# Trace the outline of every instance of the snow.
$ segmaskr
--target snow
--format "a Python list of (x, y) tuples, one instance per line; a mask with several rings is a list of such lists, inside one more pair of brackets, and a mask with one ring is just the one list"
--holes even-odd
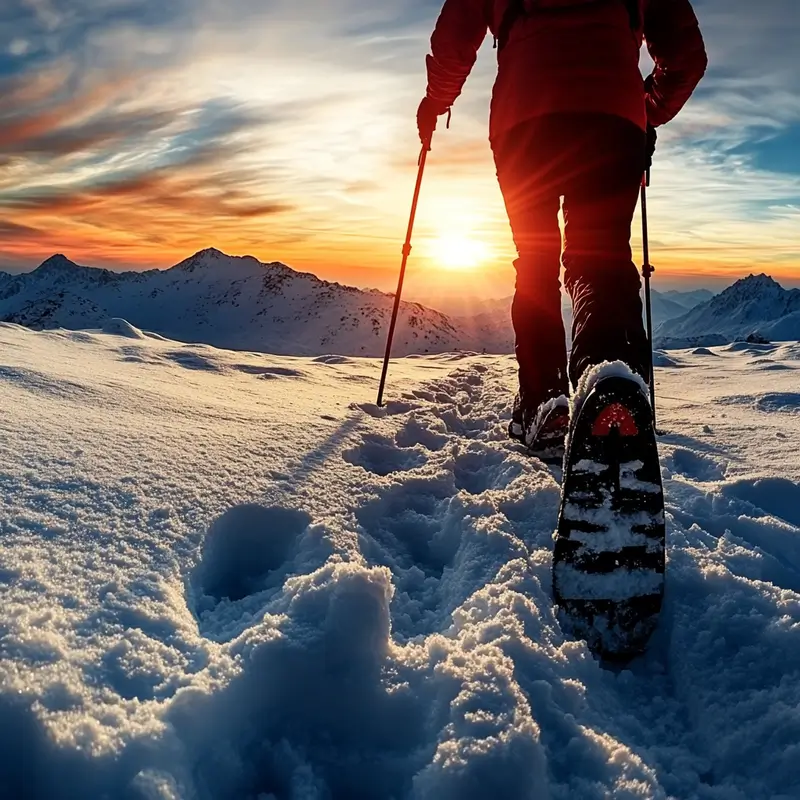
[(795, 340), (800, 338), (800, 289), (786, 290), (770, 277), (761, 273), (739, 280), (718, 295), (699, 304), (683, 315), (661, 322), (656, 331), (656, 338), (659, 348), (680, 349), (691, 347), (711, 347), (753, 335), (771, 340)]
[[(799, 345), (714, 350), (716, 359), (681, 351), (657, 376), (668, 535), (667, 591), (661, 625), (648, 653), (625, 668), (603, 668), (582, 643), (564, 635), (551, 605), (551, 553), (559, 496), (559, 471), (531, 458), (505, 437), (516, 370), (512, 358), (457, 354), (402, 359), (393, 363), (387, 408), (374, 406), (380, 363), (374, 359), (272, 356), (154, 338), (60, 329), (41, 332), (0, 324), (0, 480), (4, 489), (0, 559), (0, 796), (10, 798), (160, 800), (426, 800), (658, 798), (773, 800), (799, 797), (800, 682), (800, 404), (796, 394)], [(767, 387), (758, 360), (786, 367), (770, 373)]]

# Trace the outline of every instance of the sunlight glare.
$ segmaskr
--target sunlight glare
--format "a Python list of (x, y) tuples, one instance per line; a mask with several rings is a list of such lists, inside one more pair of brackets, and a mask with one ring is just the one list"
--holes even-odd
[(467, 236), (455, 234), (441, 236), (431, 242), (431, 257), (441, 267), (452, 270), (467, 269), (474, 269), (489, 259), (489, 249), (485, 243), (472, 239)]

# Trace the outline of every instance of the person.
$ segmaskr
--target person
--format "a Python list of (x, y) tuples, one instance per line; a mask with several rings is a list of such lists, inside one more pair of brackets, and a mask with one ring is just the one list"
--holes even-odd
[[(643, 324), (639, 272), (632, 260), (630, 235), (642, 177), (655, 145), (655, 129), (671, 120), (684, 107), (707, 68), (707, 54), (691, 0), (446, 0), (431, 39), (431, 54), (427, 56), (427, 92), (417, 111), (420, 140), (429, 147), (439, 117), (451, 110), (473, 66), (488, 29), (494, 35), (498, 66), (492, 97), (489, 138), (518, 256), (512, 314), (520, 381), (508, 434), (527, 443), (533, 453), (563, 445), (569, 422), (569, 381), (575, 386), (586, 369), (606, 361), (623, 361), (647, 382), (651, 355)], [(565, 286), (573, 302), (572, 350), (568, 361), (561, 307), (560, 274), (563, 260)], [(655, 67), (645, 82), (638, 66), (644, 40)], [(563, 206), (564, 250), (557, 214)]]

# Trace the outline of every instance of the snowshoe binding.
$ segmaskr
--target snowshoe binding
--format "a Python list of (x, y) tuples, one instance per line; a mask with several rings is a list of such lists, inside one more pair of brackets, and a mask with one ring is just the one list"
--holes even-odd
[(566, 629), (577, 637), (586, 640), (592, 652), (606, 659), (627, 660), (642, 653), (657, 625), (663, 599), (665, 567), (665, 526), (663, 490), (651, 407), (641, 383), (620, 364), (596, 373), (596, 381), (578, 406), (571, 427), (564, 464), (562, 496), (553, 560), (554, 598)]

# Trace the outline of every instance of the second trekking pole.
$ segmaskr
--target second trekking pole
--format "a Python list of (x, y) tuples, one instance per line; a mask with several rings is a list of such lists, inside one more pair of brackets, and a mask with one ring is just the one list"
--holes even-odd
[(388, 335), (386, 348), (378, 394), (377, 403), (379, 407), (383, 407), (383, 398), (387, 376), (393, 340), (401, 299), (407, 263), (411, 252), (411, 241), (424, 171), (428, 153), (430, 149), (430, 141), (423, 144), (418, 163), (418, 173), (415, 187), (406, 239), (402, 251), (403, 255), (398, 283)]
[(642, 274), (644, 279), (647, 334), (649, 349), (649, 371), (650, 395), (653, 417), (653, 427), (657, 429), (656, 416), (656, 401), (655, 394), (653, 332), (650, 279), (654, 269), (650, 263), (647, 203), (647, 188), (650, 182), (650, 168), (643, 173), (641, 188), (641, 207), (643, 242), (643, 261)]

